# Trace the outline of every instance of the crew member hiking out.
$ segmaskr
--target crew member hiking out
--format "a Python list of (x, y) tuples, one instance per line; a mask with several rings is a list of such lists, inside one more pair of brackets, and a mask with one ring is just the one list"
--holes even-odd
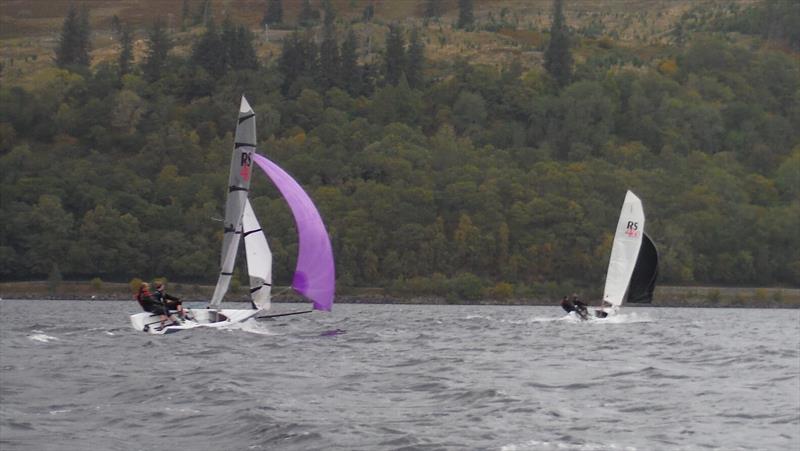
[(161, 302), (156, 300), (150, 292), (149, 289), (149, 284), (146, 282), (142, 282), (135, 297), (144, 311), (155, 314), (160, 315), (160, 323), (162, 330), (169, 317), (169, 312), (166, 306)]
[(165, 306), (167, 310), (176, 310), (181, 320), (187, 319), (186, 311), (183, 307), (180, 299), (165, 292), (165, 282), (156, 282), (156, 291), (152, 295), (155, 300)]
[(561, 307), (568, 313), (575, 311), (576, 315), (583, 319), (588, 319), (588, 314), (587, 305), (578, 299), (577, 294), (573, 294), (571, 299), (566, 296), (563, 297), (561, 301)]

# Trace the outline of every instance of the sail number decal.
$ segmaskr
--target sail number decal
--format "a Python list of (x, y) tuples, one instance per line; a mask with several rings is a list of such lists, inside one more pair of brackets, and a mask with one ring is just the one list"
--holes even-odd
[(638, 222), (630, 221), (628, 221), (626, 226), (625, 235), (629, 236), (630, 237), (638, 237), (639, 233), (638, 228), (639, 230), (639, 227)]
[(252, 162), (252, 157), (251, 153), (247, 152), (242, 152), (241, 155), (240, 167), (241, 165), (240, 175), (245, 182), (249, 180), (250, 176), (250, 170)]

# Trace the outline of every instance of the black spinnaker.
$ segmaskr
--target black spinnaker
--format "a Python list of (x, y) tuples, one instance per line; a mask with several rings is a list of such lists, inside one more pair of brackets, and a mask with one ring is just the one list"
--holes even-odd
[(651, 303), (653, 299), (653, 294), (658, 274), (658, 252), (654, 244), (647, 234), (644, 233), (641, 246), (633, 273), (628, 287), (627, 302), (632, 303)]

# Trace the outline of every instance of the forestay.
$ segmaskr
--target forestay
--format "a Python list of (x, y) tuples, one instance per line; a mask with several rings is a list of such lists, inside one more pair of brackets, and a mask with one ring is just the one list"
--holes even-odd
[(630, 280), (634, 270), (641, 245), (644, 232), (645, 220), (642, 204), (639, 198), (629, 190), (626, 195), (617, 226), (614, 237), (604, 291), (604, 302), (608, 303), (615, 307), (619, 307), (624, 301)]

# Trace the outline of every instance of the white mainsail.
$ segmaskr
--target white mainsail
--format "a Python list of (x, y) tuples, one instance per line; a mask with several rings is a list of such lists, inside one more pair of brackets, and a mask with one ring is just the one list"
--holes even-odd
[(269, 310), (272, 279), (272, 255), (265, 235), (258, 222), (248, 199), (245, 204), (242, 222), (242, 234), (245, 244), (248, 271), (250, 283), (251, 300), (258, 310)]
[(645, 220), (642, 204), (639, 198), (632, 191), (627, 191), (615, 233), (605, 284), (603, 301), (616, 308), (621, 306), (625, 298), (629, 283), (634, 270), (642, 242), (644, 232)]
[(241, 222), (247, 199), (251, 178), (252, 155), (255, 149), (256, 137), (255, 114), (243, 95), (241, 102), (236, 130), (234, 148), (232, 152), (228, 193), (225, 210), (223, 245), (221, 255), (221, 272), (209, 306), (219, 306), (228, 289), (232, 275), (238, 247), (241, 230)]

